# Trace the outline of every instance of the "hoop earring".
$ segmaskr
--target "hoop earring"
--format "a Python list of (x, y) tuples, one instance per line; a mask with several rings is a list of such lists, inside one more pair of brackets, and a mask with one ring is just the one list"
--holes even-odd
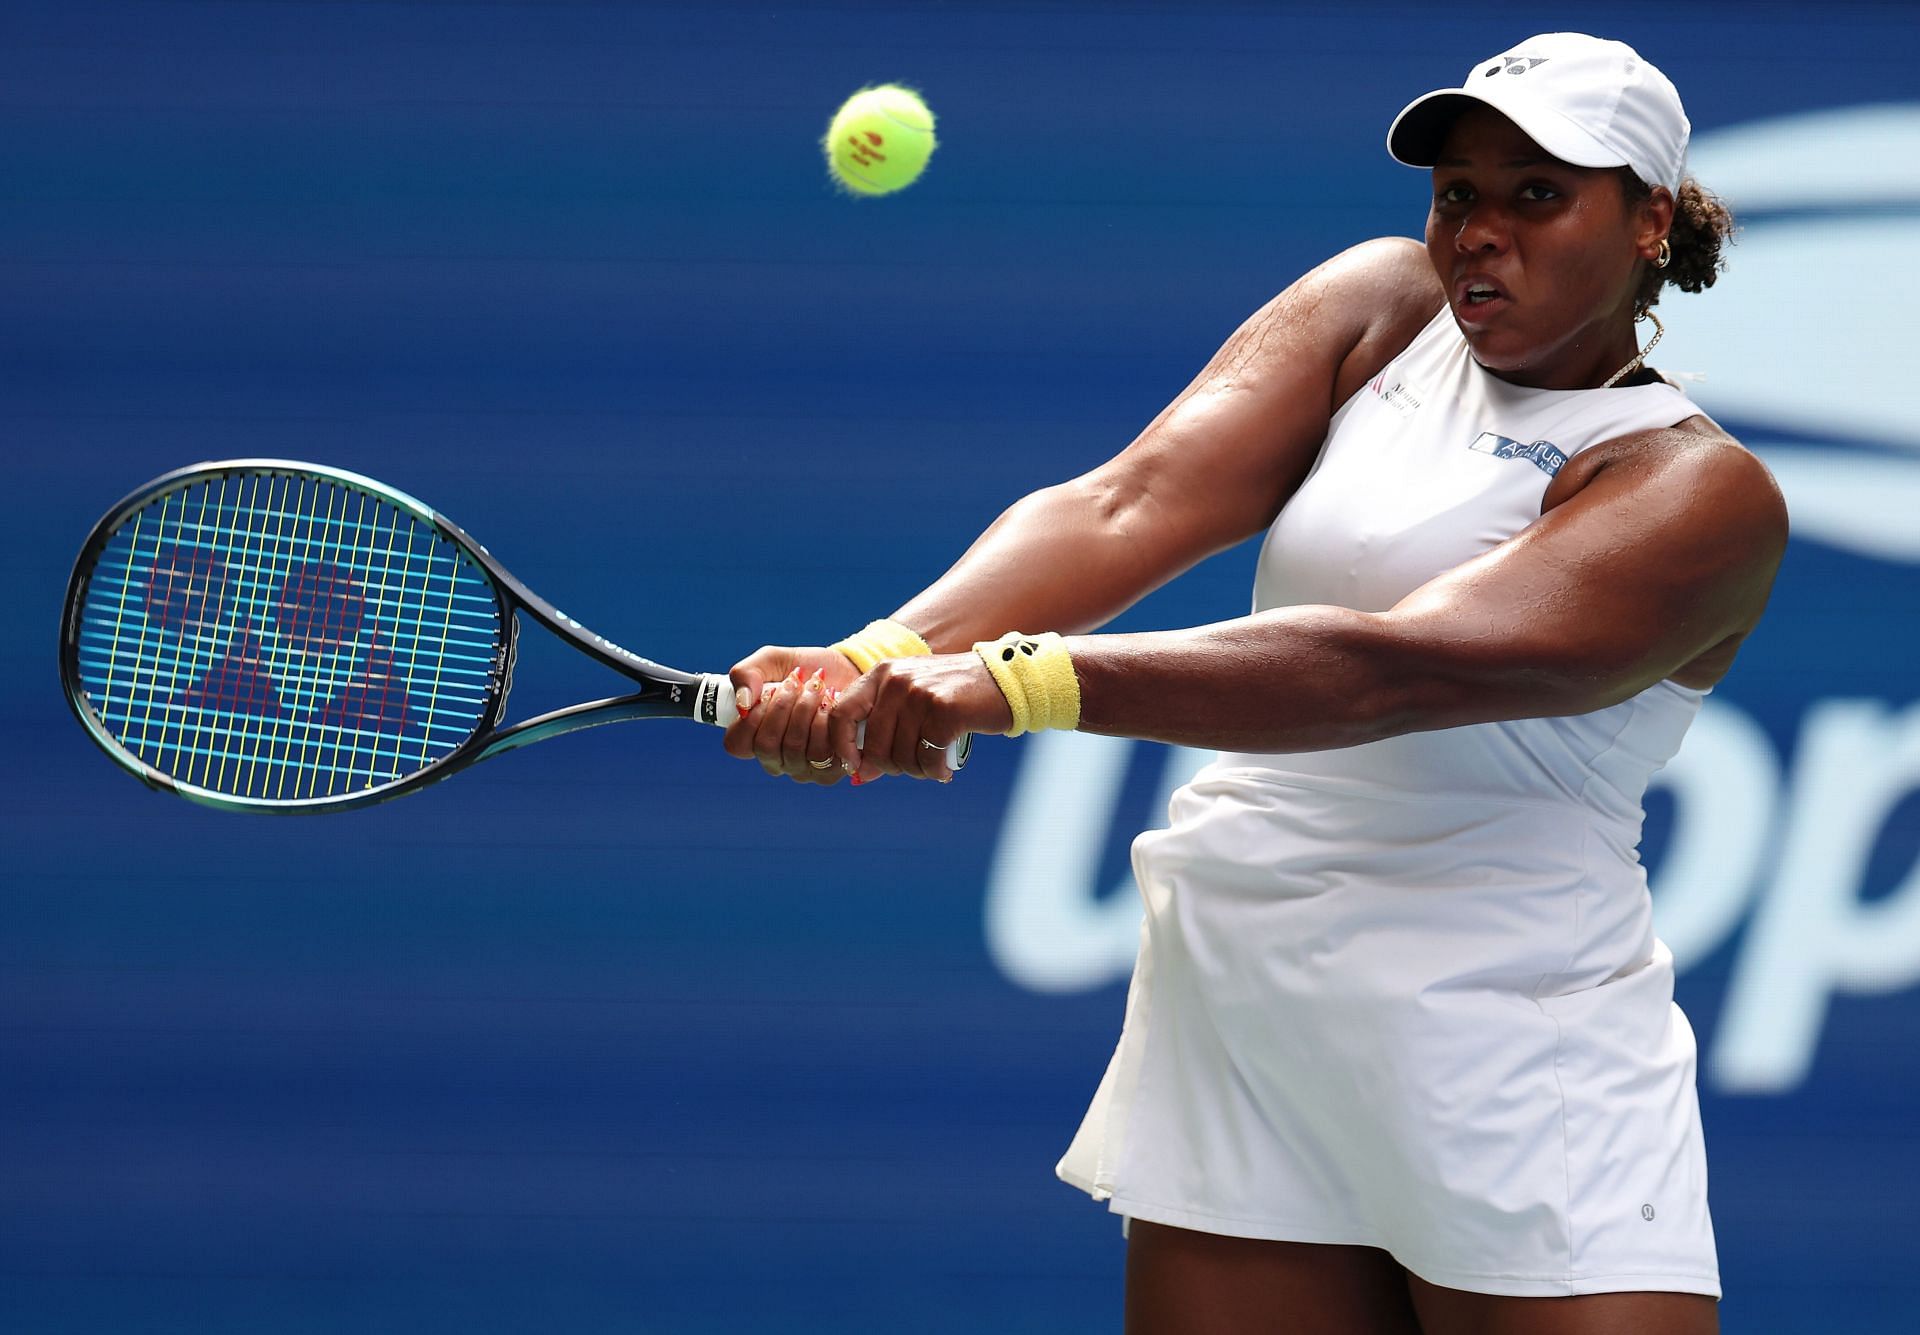
[(1652, 262), (1654, 269), (1665, 269), (1669, 265), (1671, 258), (1671, 248), (1669, 242), (1665, 237), (1661, 239), (1657, 253)]

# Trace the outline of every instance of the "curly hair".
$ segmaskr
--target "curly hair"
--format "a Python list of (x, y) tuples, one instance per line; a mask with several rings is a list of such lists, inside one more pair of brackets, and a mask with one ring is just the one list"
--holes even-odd
[[(1658, 303), (1661, 289), (1670, 284), (1686, 292), (1698, 292), (1713, 285), (1725, 264), (1723, 248), (1730, 243), (1736, 222), (1721, 199), (1704, 189), (1696, 179), (1684, 177), (1675, 196), (1675, 208), (1668, 239), (1672, 258), (1665, 268), (1646, 267), (1635, 309), (1643, 312)], [(1619, 168), (1623, 193), (1629, 206), (1651, 198), (1651, 190), (1630, 167)]]

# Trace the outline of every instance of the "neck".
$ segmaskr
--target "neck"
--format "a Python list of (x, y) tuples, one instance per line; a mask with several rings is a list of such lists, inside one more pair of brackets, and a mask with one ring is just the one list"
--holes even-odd
[(1608, 339), (1606, 352), (1598, 354), (1581, 353), (1574, 369), (1567, 368), (1564, 361), (1558, 369), (1544, 369), (1537, 364), (1501, 369), (1481, 364), (1482, 368), (1497, 378), (1525, 388), (1572, 390), (1615, 387), (1642, 368), (1648, 355), (1664, 334), (1664, 327), (1652, 310), (1641, 313), (1654, 324), (1655, 332), (1644, 348), (1638, 348), (1634, 325), (1629, 323), (1624, 344)]
[(1650, 307), (1643, 314), (1654, 323), (1655, 331), (1653, 337), (1627, 362), (1601, 385), (1600, 388), (1611, 388), (1642, 367), (1647, 356), (1664, 335), (1664, 326)]

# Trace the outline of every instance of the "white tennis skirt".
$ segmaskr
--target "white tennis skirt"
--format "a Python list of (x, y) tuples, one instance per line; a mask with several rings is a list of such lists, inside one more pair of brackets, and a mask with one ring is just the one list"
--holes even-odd
[(1147, 910), (1122, 1038), (1058, 1176), (1131, 1218), (1240, 1237), (1380, 1247), (1434, 1285), (1495, 1294), (1543, 1297), (1644, 1289), (1720, 1295), (1688, 1022), (1672, 1002), (1672, 956), (1652, 935), (1644, 876), (1621, 840), (1564, 805), (1379, 796), (1214, 766), (1174, 796), (1172, 828), (1139, 837), (1133, 863)]

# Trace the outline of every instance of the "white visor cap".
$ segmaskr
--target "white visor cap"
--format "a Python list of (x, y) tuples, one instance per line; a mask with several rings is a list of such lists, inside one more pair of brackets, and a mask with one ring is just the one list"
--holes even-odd
[(1627, 44), (1570, 32), (1537, 35), (1474, 67), (1459, 88), (1438, 90), (1413, 101), (1398, 114), (1388, 133), (1387, 146), (1394, 159), (1414, 167), (1433, 167), (1453, 120), (1472, 103), (1484, 104), (1502, 113), (1556, 159), (1581, 167), (1630, 166), (1644, 183), (1678, 191), (1691, 127), (1676, 89), (1669, 79)]

